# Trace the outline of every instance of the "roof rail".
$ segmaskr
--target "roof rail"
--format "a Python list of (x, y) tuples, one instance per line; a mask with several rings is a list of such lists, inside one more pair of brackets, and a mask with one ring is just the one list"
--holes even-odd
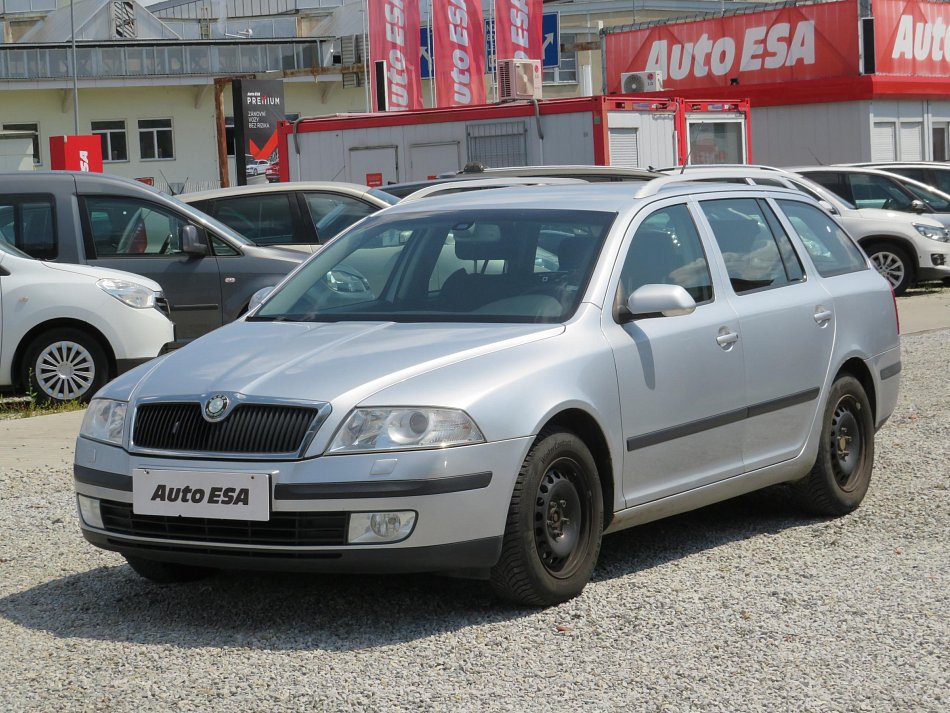
[(589, 182), (581, 179), (558, 177), (505, 177), (501, 178), (470, 179), (466, 180), (452, 180), (424, 187), (402, 198), (400, 203), (410, 202), (442, 193), (458, 193), (473, 190), (508, 187), (548, 185), (579, 184), (589, 184)]

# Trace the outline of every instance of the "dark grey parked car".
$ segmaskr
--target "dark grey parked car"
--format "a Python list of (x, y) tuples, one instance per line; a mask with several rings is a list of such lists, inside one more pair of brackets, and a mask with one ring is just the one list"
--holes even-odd
[(163, 288), (176, 329), (176, 341), (189, 341), (238, 317), (246, 310), (252, 294), (262, 287), (276, 284), (306, 256), (297, 251), (258, 246), (219, 222), (176, 199), (136, 181), (102, 174), (52, 171), (0, 173), (0, 229), (8, 241), (34, 258), (59, 262), (85, 264), (137, 273), (157, 281)]

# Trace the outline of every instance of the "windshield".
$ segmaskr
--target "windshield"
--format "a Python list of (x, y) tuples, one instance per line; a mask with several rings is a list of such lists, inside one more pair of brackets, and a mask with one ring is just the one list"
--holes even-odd
[(191, 216), (201, 216), (202, 221), (214, 229), (219, 233), (237, 242), (242, 245), (255, 245), (257, 244), (244, 236), (225, 224), (190, 205), (185, 203), (176, 197), (165, 194), (162, 195), (180, 207), (185, 213)]
[(467, 209), (442, 212), (432, 211), (373, 216), (326, 245), (262, 306), (250, 320), (313, 321), (363, 320), (408, 322), (435, 321), (554, 323), (565, 320), (577, 309), (603, 242), (617, 214), (597, 211)]
[(925, 203), (936, 212), (950, 212), (950, 197), (946, 196), (939, 192), (908, 182), (901, 182), (905, 187), (919, 199)]

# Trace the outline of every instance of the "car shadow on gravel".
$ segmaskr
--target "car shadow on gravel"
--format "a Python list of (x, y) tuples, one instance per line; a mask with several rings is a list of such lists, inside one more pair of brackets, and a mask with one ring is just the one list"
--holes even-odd
[[(234, 647), (278, 651), (293, 650), (351, 651), (391, 645), (464, 629), (533, 615), (537, 610), (511, 607), (495, 598), (486, 582), (421, 575), (313, 575), (225, 572), (195, 583), (159, 586), (144, 580), (124, 564), (94, 569), (50, 581), (0, 600), (0, 615), (17, 625), (61, 637), (184, 647)], [(783, 488), (774, 488), (606, 537), (594, 581), (602, 581), (635, 574), (727, 543), (817, 522), (799, 517)]]

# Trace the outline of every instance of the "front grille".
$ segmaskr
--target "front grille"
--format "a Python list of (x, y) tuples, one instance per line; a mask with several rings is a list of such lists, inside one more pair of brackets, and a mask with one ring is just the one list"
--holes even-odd
[(115, 534), (171, 540), (185, 540), (208, 543), (285, 546), (343, 546), (345, 542), (348, 515), (344, 512), (273, 512), (269, 521), (225, 520), (221, 519), (144, 515), (133, 513), (131, 504), (108, 501), (99, 501), (104, 529)]
[(318, 413), (316, 408), (278, 405), (240, 404), (222, 421), (210, 422), (203, 417), (199, 403), (159, 403), (141, 405), (137, 408), (132, 440), (135, 448), (163, 451), (241, 454), (290, 454), (299, 452), (309, 429)]

